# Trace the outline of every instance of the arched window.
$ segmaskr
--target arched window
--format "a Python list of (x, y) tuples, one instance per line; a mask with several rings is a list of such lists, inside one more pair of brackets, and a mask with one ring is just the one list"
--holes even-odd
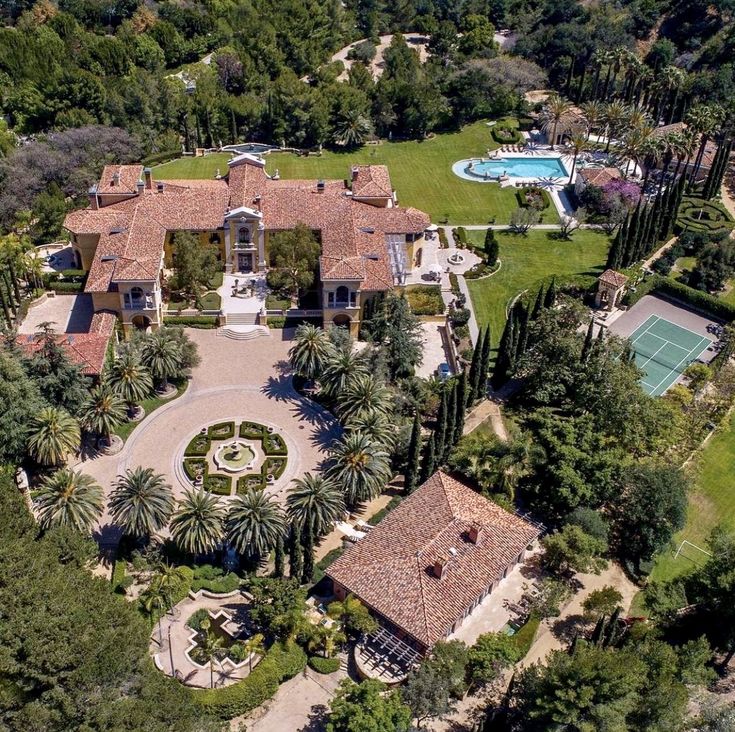
[(251, 243), (251, 237), (250, 228), (246, 226), (239, 228), (238, 233), (238, 243)]
[(134, 300), (142, 299), (144, 295), (143, 289), (137, 286), (131, 287), (130, 294), (131, 298)]
[(338, 304), (344, 304), (348, 303), (349, 297), (349, 289), (345, 286), (339, 286), (336, 290), (336, 300)]

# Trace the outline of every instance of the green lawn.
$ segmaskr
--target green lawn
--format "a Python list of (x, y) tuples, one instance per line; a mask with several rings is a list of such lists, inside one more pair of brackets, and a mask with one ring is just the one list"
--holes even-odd
[(214, 153), (199, 157), (188, 156), (156, 166), (153, 171), (153, 177), (160, 180), (173, 179), (213, 179), (218, 171), (224, 176), (227, 172), (227, 162), (232, 156), (228, 153)]
[[(533, 288), (540, 280), (551, 275), (598, 274), (603, 270), (610, 238), (599, 232), (585, 229), (574, 232), (570, 241), (555, 240), (550, 236), (553, 232), (538, 230), (529, 231), (525, 236), (506, 232), (495, 232), (499, 245), (500, 270), (490, 277), (476, 280), (467, 280), (476, 316), (481, 327), (489, 323), (491, 330), (493, 346), (496, 347), (502, 333), (506, 317), (506, 307), (513, 297), (524, 290)], [(482, 245), (485, 231), (468, 231), (469, 238), (475, 245)]]
[[(272, 174), (277, 168), (282, 178), (346, 179), (352, 164), (384, 164), (388, 166), (400, 204), (419, 208), (429, 214), (435, 223), (448, 219), (449, 223), (480, 224), (487, 223), (494, 218), (497, 223), (507, 223), (513, 210), (518, 207), (514, 187), (502, 189), (498, 184), (462, 180), (452, 173), (451, 166), (457, 160), (485, 155), (487, 150), (497, 148), (486, 122), (479, 122), (467, 126), (459, 132), (441, 134), (423, 141), (387, 142), (349, 152), (324, 151), (320, 156), (301, 157), (291, 153), (271, 153), (266, 156), (267, 170)], [(225, 174), (227, 155), (213, 154), (200, 158), (185, 158), (158, 166), (153, 175), (159, 178), (213, 178), (217, 168)], [(544, 215), (544, 223), (557, 223), (558, 217), (553, 208)]]
[[(720, 523), (735, 530), (735, 494), (732, 478), (735, 473), (735, 415), (733, 415), (727, 427), (713, 436), (698, 457), (696, 467), (697, 473), (693, 491), (690, 495), (686, 527), (673, 540), (677, 549), (683, 539), (703, 548), (710, 531)], [(695, 564), (699, 564), (706, 560), (706, 555), (686, 546), (681, 555), (674, 559), (675, 549), (663, 552), (656, 562), (651, 578), (657, 580), (665, 580), (685, 572)]]
[[(176, 399), (184, 393), (188, 385), (188, 381), (184, 380), (176, 384), (177, 388), (177, 394), (167, 399), (164, 399), (154, 396), (141, 402), (147, 416), (161, 406)], [(114, 430), (114, 434), (118, 435), (125, 442), (132, 432), (141, 422), (128, 421), (122, 424)]]

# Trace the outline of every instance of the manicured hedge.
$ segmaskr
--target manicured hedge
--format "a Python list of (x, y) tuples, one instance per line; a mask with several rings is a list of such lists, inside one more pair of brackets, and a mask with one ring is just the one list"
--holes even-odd
[(440, 315), (444, 313), (445, 305), (441, 293), (440, 286), (420, 285), (406, 290), (406, 297), (413, 313), (416, 315)]
[(519, 654), (521, 659), (526, 656), (532, 645), (540, 624), (540, 618), (536, 616), (531, 616), (527, 622), (513, 636), (513, 640), (518, 648)]
[(240, 577), (236, 574), (231, 572), (225, 573), (221, 568), (206, 564), (194, 568), (194, 578), (191, 585), (192, 591), (196, 592), (202, 589), (214, 593), (228, 593), (236, 590), (240, 587), (241, 581)]
[(276, 455), (287, 455), (287, 447), (282, 437), (276, 433), (269, 433), (266, 431), (263, 436), (262, 441), (263, 451), (267, 456)]
[(266, 486), (266, 476), (262, 473), (256, 473), (238, 478), (236, 490), (238, 494), (242, 494), (246, 493), (250, 490), (255, 490), (257, 491), (264, 490)]
[(468, 244), (468, 240), (466, 228), (461, 226), (453, 229), (452, 231), (455, 241), (463, 247), (466, 247)]
[(210, 438), (205, 434), (197, 434), (188, 444), (184, 452), (185, 456), (200, 457), (206, 456), (210, 448), (211, 444)]
[(199, 329), (212, 329), (217, 327), (217, 316), (171, 316), (167, 317), (164, 317), (164, 325), (178, 325), (184, 327), (189, 327)]
[(317, 656), (313, 656), (308, 659), (308, 665), (315, 671), (321, 674), (330, 674), (339, 670), (341, 663), (338, 658), (326, 658)]
[(209, 492), (216, 494), (216, 495), (229, 496), (231, 493), (232, 480), (230, 476), (219, 474), (208, 474), (204, 479), (204, 488)]
[(273, 696), (282, 682), (291, 678), (302, 671), (306, 667), (307, 657), (303, 650), (295, 642), (275, 643), (267, 652), (260, 662), (246, 678), (232, 685), (217, 689), (191, 689), (193, 700), (202, 707), (204, 712), (226, 720), (245, 714), (265, 702)]
[(229, 422), (225, 422), (212, 425), (208, 428), (208, 436), (210, 440), (225, 440), (233, 438), (235, 433), (235, 423), (231, 421)]
[(491, 128), (491, 134), (494, 140), (501, 145), (516, 144), (520, 141), (522, 136), (518, 130), (504, 125), (496, 125)]
[(268, 327), (276, 329), (280, 329), (284, 328), (286, 321), (286, 316), (268, 316), (267, 321)]
[(206, 460), (202, 458), (186, 458), (183, 462), (184, 470), (188, 478), (193, 482), (197, 476), (196, 467), (201, 465), (203, 468), (202, 475), (206, 478), (208, 471), (208, 465)]
[(684, 302), (693, 308), (729, 322), (735, 321), (735, 307), (722, 300), (707, 293), (690, 287), (674, 279), (653, 274), (637, 285), (635, 293), (629, 292), (626, 298), (626, 304), (632, 306), (647, 294), (659, 293)]
[(244, 421), (240, 424), (239, 431), (239, 436), (244, 439), (261, 440), (266, 431), (264, 426), (258, 423)]
[(273, 474), (274, 478), (278, 480), (285, 470), (287, 463), (286, 457), (268, 457), (264, 462), (262, 472), (264, 475)]
[(535, 196), (538, 196), (541, 201), (540, 210), (546, 210), (551, 204), (551, 200), (547, 192), (537, 187), (529, 186), (516, 191), (516, 196), (519, 206), (525, 208), (531, 207), (531, 204), (528, 200), (528, 195), (531, 194)]
[(57, 281), (49, 284), (48, 289), (58, 294), (75, 294), (83, 292), (84, 288), (84, 283), (78, 282)]
[[(725, 207), (716, 202), (697, 198), (686, 198), (680, 206), (676, 222), (677, 232), (683, 230), (711, 232), (733, 229), (733, 222)], [(699, 219), (700, 211), (704, 217)]]
[(141, 161), (141, 164), (147, 167), (171, 161), (181, 157), (181, 149), (172, 149), (172, 150), (156, 153), (148, 156)]

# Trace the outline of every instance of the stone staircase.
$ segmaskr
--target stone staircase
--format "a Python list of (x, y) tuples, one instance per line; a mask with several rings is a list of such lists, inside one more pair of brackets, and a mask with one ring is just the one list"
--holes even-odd
[(250, 324), (240, 324), (230, 325), (229, 323), (217, 330), (217, 335), (236, 340), (251, 340), (263, 336), (270, 337), (270, 330), (267, 326)]
[(227, 313), (225, 316), (225, 322), (227, 326), (234, 325), (257, 325), (259, 320), (259, 312), (244, 312), (242, 313)]

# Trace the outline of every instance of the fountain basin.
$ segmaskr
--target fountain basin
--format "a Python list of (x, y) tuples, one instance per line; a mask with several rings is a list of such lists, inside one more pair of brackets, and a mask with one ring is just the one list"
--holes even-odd
[(228, 473), (239, 473), (251, 468), (255, 458), (255, 452), (249, 444), (241, 440), (227, 441), (217, 449), (212, 458), (218, 469)]

